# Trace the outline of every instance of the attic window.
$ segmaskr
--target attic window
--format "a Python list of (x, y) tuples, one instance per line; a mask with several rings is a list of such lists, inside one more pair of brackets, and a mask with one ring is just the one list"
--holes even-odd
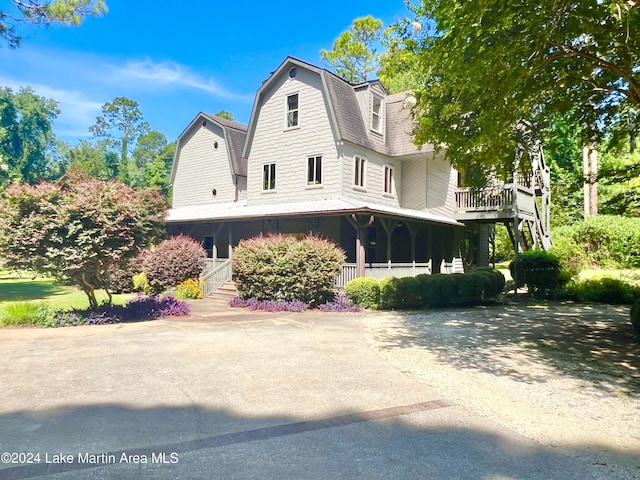
[(286, 124), (286, 128), (290, 128), (298, 126), (298, 94), (287, 95), (287, 105)]
[(214, 145), (214, 149), (218, 149), (218, 143), (219, 142), (215, 141), (213, 147)]
[(371, 127), (374, 131), (382, 133), (382, 121), (383, 107), (382, 98), (374, 96), (373, 98), (372, 105)]
[(294, 78), (295, 78), (297, 74), (297, 70), (294, 66), (289, 72), (289, 78), (293, 79)]

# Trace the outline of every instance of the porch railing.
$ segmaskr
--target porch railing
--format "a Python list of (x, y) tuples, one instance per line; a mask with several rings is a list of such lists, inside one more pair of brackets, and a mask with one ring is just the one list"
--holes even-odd
[(204, 295), (208, 296), (223, 285), (225, 283), (232, 280), (232, 259), (225, 259), (222, 263), (218, 263), (213, 269), (203, 274), (202, 279), (204, 282)]
[[(432, 261), (430, 260), (425, 263), (409, 262), (411, 263), (394, 263), (390, 262), (384, 263), (380, 263), (366, 264), (365, 269), (365, 277), (379, 279), (392, 276), (399, 277), (416, 276), (420, 274), (432, 274)], [(350, 281), (357, 278), (357, 269), (355, 263), (345, 263), (342, 267), (341, 273), (336, 280), (336, 287), (342, 288)]]

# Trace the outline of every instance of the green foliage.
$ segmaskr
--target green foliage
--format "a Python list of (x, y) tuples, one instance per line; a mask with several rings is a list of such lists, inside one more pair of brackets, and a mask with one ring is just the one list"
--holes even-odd
[[(558, 243), (559, 252), (566, 263), (562, 266), (572, 271), (576, 269), (571, 267), (571, 262), (582, 264), (583, 258), (590, 264), (602, 267), (621, 268), (635, 268), (640, 267), (640, 218), (632, 218), (616, 216), (599, 215), (553, 231), (554, 244)], [(579, 257), (571, 259), (572, 254)]]
[(640, 287), (638, 287), (618, 278), (603, 277), (578, 281), (571, 281), (563, 288), (562, 295), (564, 298), (580, 302), (595, 302), (611, 304), (632, 304), (636, 298), (640, 297)]
[(235, 121), (235, 119), (231, 113), (225, 110), (222, 110), (215, 114), (216, 117), (218, 117), (231, 121)]
[(324, 296), (331, 292), (336, 278), (339, 274), (345, 257), (341, 249), (328, 240), (312, 236), (308, 236), (300, 240), (292, 236), (272, 235), (265, 237), (261, 236), (241, 241), (234, 252), (233, 269), (239, 294), (243, 298), (255, 298), (259, 300), (288, 301), (299, 300), (313, 307), (321, 303)]
[(510, 271), (513, 278), (517, 280), (518, 286), (527, 286), (530, 293), (536, 298), (548, 298), (554, 295), (556, 291), (561, 285), (561, 267), (558, 258), (553, 255), (543, 251), (535, 250), (521, 253), (514, 261), (510, 263)]
[(49, 323), (53, 321), (54, 312), (50, 306), (43, 302), (32, 302), (20, 301), (9, 303), (0, 308), (0, 326), (35, 325), (48, 326)]
[(640, 217), (640, 150), (633, 153), (621, 152), (606, 152), (601, 158), (599, 175), (601, 179), (599, 183), (599, 197), (600, 213), (604, 214)]
[(588, 262), (587, 253), (583, 247), (575, 242), (573, 233), (576, 226), (564, 226), (555, 228), (552, 231), (553, 244), (549, 251), (549, 253), (555, 256), (559, 259), (561, 267), (573, 275), (577, 275), (587, 266)]
[(204, 297), (204, 280), (197, 278), (191, 278), (185, 280), (176, 286), (175, 293), (176, 298), (184, 300), (185, 299), (200, 299)]
[(414, 112), (418, 120), (416, 139), (419, 144), (429, 143), (446, 148), (446, 158), (461, 170), (473, 175), (474, 184), (482, 184), (488, 176), (508, 177), (514, 169), (513, 152), (520, 140), (518, 131), (513, 128), (521, 118), (530, 121), (534, 131), (541, 131), (559, 116), (568, 119), (570, 125), (580, 125), (581, 144), (589, 144), (605, 133), (599, 128), (608, 126), (607, 118), (629, 105), (640, 105), (640, 82), (638, 76), (640, 57), (637, 36), (628, 33), (640, 31), (640, 16), (636, 7), (619, 0), (597, 2), (511, 1), (460, 2), (456, 0), (422, 0), (409, 8), (423, 27), (421, 34), (407, 33), (405, 43), (415, 54), (413, 63), (419, 65), (423, 76), (416, 94), (418, 102)]
[(386, 277), (379, 280), (380, 290), (380, 302), (379, 307), (383, 310), (391, 310), (400, 308), (401, 304), (400, 289), (400, 280), (395, 277)]
[(379, 281), (373, 278), (361, 277), (350, 281), (345, 286), (345, 293), (355, 304), (368, 309), (377, 309), (380, 301), (380, 288)]
[(637, 341), (640, 342), (640, 299), (638, 299), (632, 306), (630, 310), (630, 319), (633, 331), (635, 335)]
[(398, 301), (398, 308), (406, 309), (419, 308), (424, 305), (424, 301), (420, 281), (414, 277), (403, 277), (398, 280), (398, 292), (399, 296)]
[(163, 233), (164, 203), (158, 193), (148, 190), (136, 190), (114, 181), (107, 182), (69, 175), (60, 183), (41, 183), (35, 186), (14, 183), (7, 187), (0, 198), (0, 253), (8, 268), (24, 269), (52, 275), (59, 280), (76, 285), (86, 293), (92, 306), (97, 306), (95, 289), (109, 289), (109, 272), (126, 267), (127, 263), (152, 241)]
[(14, 13), (0, 9), (0, 36), (9, 46), (14, 48), (20, 45), (22, 37), (16, 30), (17, 26), (26, 23), (49, 25), (55, 23), (74, 26), (79, 25), (85, 16), (101, 16), (107, 12), (107, 7), (104, 0), (63, 0), (41, 1), (34, 0), (24, 1), (13, 0), (18, 13)]
[(152, 293), (159, 293), (175, 287), (186, 280), (192, 278), (199, 278), (202, 272), (207, 254), (203, 247), (195, 239), (182, 235), (169, 238), (163, 241), (150, 251), (145, 252), (141, 259), (141, 267), (147, 277)]
[[(47, 179), (50, 175), (51, 163), (48, 152), (54, 145), (53, 123), (60, 111), (56, 101), (39, 96), (29, 87), (21, 88), (15, 93), (10, 87), (0, 88), (0, 165), (0, 188), (6, 184), (9, 180), (34, 184), (43, 179)], [(2, 21), (0, 16), (0, 31)]]
[(339, 76), (352, 83), (361, 83), (370, 80), (372, 75), (376, 73), (379, 67), (380, 57), (375, 48), (376, 44), (380, 41), (382, 32), (382, 21), (369, 16), (355, 19), (352, 25), (336, 39), (333, 45), (333, 50), (321, 50), (320, 55), (323, 61)]
[(515, 254), (513, 245), (507, 229), (504, 224), (496, 224), (495, 229), (495, 262), (501, 262), (513, 260)]
[(147, 294), (145, 295), (150, 295), (152, 292), (152, 290), (147, 277), (146, 273), (142, 272), (133, 275), (132, 279), (133, 287), (133, 292), (141, 292)]

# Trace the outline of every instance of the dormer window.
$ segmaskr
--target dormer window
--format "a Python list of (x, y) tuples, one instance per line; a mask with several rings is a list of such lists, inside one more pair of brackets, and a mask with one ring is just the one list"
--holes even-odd
[(286, 128), (292, 128), (298, 126), (298, 94), (287, 95), (286, 125)]
[(383, 101), (381, 97), (373, 96), (371, 115), (371, 129), (377, 132), (382, 133), (382, 125), (383, 105)]

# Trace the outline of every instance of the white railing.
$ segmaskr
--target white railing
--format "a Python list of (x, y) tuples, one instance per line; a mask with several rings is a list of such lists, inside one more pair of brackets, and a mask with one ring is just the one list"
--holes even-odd
[(220, 263), (201, 277), (204, 282), (204, 295), (207, 296), (209, 295), (219, 288), (226, 282), (231, 281), (232, 277), (232, 259), (227, 259), (222, 263)]
[[(380, 263), (366, 264), (365, 269), (365, 277), (379, 279), (392, 276), (398, 278), (402, 277), (415, 276), (422, 274), (432, 274), (432, 261), (430, 260), (425, 263), (409, 262), (411, 263), (394, 263), (390, 262), (384, 263)], [(347, 263), (342, 266), (341, 273), (336, 280), (336, 287), (342, 288), (350, 281), (357, 278), (357, 271), (355, 263)]]
[(202, 275), (204, 276), (213, 270), (220, 265), (224, 264), (229, 259), (225, 258), (206, 258), (205, 262)]

